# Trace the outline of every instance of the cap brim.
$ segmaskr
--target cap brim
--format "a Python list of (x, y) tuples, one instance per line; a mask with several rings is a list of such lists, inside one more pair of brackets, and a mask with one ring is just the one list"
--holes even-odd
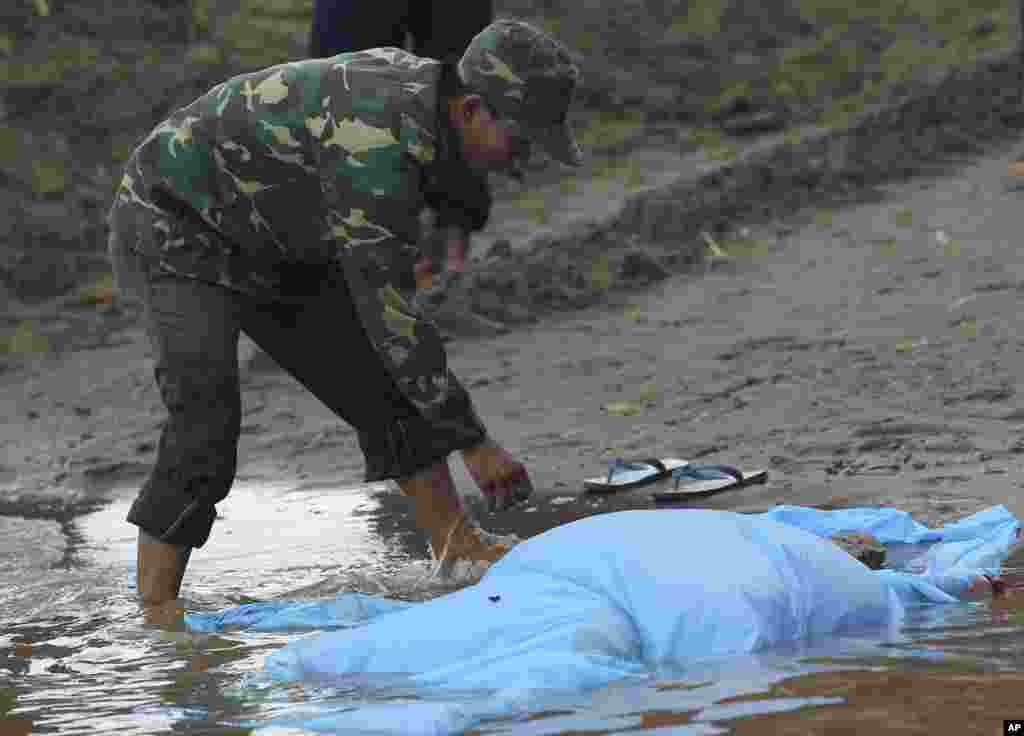
[(530, 140), (536, 144), (555, 160), (567, 165), (575, 167), (581, 166), (584, 161), (583, 151), (575, 140), (569, 122), (547, 128), (529, 128), (525, 131)]

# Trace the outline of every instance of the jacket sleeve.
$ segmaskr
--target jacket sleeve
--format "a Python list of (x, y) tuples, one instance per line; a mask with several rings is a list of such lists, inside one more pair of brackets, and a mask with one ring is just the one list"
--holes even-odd
[(328, 237), (334, 241), (334, 259), (342, 268), (366, 332), (398, 386), (425, 418), (446, 424), (447, 430), (468, 438), (483, 437), (484, 430), (465, 389), (448, 368), (446, 356), (438, 330), (415, 303), (414, 263), (419, 253), (417, 245), (420, 229), (419, 212), (423, 205), (420, 184), (423, 166), (432, 153), (431, 139), (412, 118), (404, 118), (398, 129), (378, 127), (357, 120), (335, 130), (340, 150), (325, 158), (324, 187)]

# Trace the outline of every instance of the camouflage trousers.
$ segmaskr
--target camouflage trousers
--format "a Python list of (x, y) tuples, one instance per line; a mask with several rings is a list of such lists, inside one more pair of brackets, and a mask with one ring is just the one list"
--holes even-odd
[(146, 234), (120, 227), (114, 217), (111, 222), (110, 253), (119, 285), (140, 300), (155, 362), (155, 379), (168, 414), (161, 433), (155, 465), (131, 507), (127, 520), (165, 543), (201, 548), (208, 538), (216, 515), (215, 505), (226, 497), (235, 478), (241, 422), (241, 404), (237, 344), (242, 331), (344, 421), (356, 429), (365, 461), (367, 482), (408, 477), (460, 450), (480, 443), (486, 433), (465, 391), (452, 394), (439, 417), (428, 422), (398, 389), (362, 328), (342, 272), (324, 266), (313, 281), (305, 274), (304, 297), (274, 303), (213, 284), (163, 273), (131, 247), (131, 240)]

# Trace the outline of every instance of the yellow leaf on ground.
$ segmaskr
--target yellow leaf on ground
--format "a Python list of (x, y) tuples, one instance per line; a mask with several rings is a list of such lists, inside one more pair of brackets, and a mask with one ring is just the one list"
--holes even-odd
[(608, 414), (616, 416), (633, 416), (640, 413), (641, 408), (638, 402), (629, 400), (624, 400), (606, 403), (603, 407)]
[(29, 322), (21, 322), (10, 336), (6, 340), (6, 350), (11, 353), (22, 354), (28, 353), (43, 352), (48, 349), (49, 343), (46, 337), (37, 333)]
[(43, 17), (47, 17), (50, 15), (50, 11), (49, 7), (48, 0), (34, 0), (35, 8), (38, 14)]
[(646, 382), (640, 386), (638, 396), (643, 401), (652, 401), (657, 398), (658, 394), (657, 386), (652, 382)]
[(593, 287), (600, 289), (607, 289), (611, 283), (611, 267), (607, 255), (599, 255), (592, 261), (591, 266), (590, 280)]

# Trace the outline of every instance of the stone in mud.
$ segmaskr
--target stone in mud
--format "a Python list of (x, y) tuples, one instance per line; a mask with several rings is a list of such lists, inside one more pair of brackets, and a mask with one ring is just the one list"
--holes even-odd
[(950, 432), (950, 427), (943, 425), (924, 423), (902, 422), (894, 422), (884, 421), (859, 427), (854, 431), (854, 435), (860, 437), (880, 437), (904, 435), (940, 435)]
[(739, 115), (726, 120), (720, 125), (723, 131), (734, 136), (747, 136), (761, 133), (781, 131), (790, 123), (787, 117), (777, 110), (764, 110), (750, 115)]
[(880, 541), (872, 535), (859, 532), (841, 532), (830, 537), (831, 541), (856, 559), (872, 569), (881, 569), (885, 563), (886, 550)]
[(487, 258), (505, 258), (510, 256), (512, 252), (511, 242), (507, 239), (499, 239), (492, 244), (487, 253)]
[(650, 283), (668, 278), (671, 274), (658, 260), (642, 249), (634, 248), (626, 252), (619, 268), (618, 278), (622, 280), (637, 283)]

